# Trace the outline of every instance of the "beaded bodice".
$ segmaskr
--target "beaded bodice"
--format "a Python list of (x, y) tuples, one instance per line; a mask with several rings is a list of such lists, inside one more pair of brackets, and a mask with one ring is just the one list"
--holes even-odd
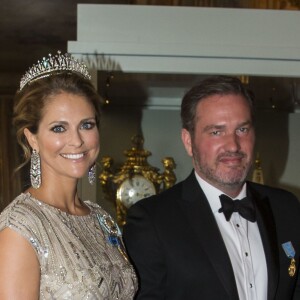
[(71, 215), (35, 199), (27, 192), (18, 196), (0, 215), (0, 231), (7, 227), (11, 228), (28, 240), (36, 252), (40, 265), (41, 276), (40, 291), (40, 299), (91, 299), (96, 300), (105, 299), (110, 300), (117, 299), (132, 300), (137, 287), (136, 276), (132, 267), (124, 257), (124, 253), (115, 246), (107, 241), (107, 237), (99, 222), (99, 217), (108, 215), (98, 204), (87, 201), (85, 203), (90, 209), (90, 214), (85, 216), (77, 216)]

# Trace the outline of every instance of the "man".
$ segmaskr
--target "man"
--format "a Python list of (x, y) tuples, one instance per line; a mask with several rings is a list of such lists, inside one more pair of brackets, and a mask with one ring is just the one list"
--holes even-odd
[(190, 90), (183, 98), (181, 109), (182, 125), (182, 140), (188, 155), (192, 157), (194, 169), (189, 177), (161, 194), (139, 201), (129, 211), (127, 223), (124, 229), (124, 237), (129, 255), (138, 273), (140, 284), (137, 299), (204, 300), (274, 300), (300, 299), (300, 291), (298, 277), (300, 245), (300, 205), (295, 196), (286, 191), (245, 181), (252, 164), (255, 138), (252, 97), (237, 78), (219, 76), (206, 79)]

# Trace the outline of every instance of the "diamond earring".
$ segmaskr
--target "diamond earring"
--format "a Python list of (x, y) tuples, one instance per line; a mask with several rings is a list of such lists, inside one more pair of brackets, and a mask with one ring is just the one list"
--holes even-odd
[(41, 183), (41, 175), (40, 160), (40, 156), (36, 150), (34, 148), (31, 155), (30, 178), (31, 182), (31, 184), (34, 189), (38, 189), (40, 187)]
[(95, 181), (96, 177), (96, 164), (94, 163), (90, 168), (88, 172), (88, 180), (91, 185), (93, 185)]

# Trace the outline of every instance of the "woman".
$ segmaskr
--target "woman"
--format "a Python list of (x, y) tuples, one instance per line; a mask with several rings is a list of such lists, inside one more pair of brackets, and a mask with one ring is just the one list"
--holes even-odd
[(0, 299), (31, 299), (132, 299), (136, 289), (136, 277), (133, 269), (127, 259), (123, 246), (119, 229), (110, 216), (97, 204), (79, 199), (76, 187), (79, 179), (88, 172), (90, 184), (95, 180), (95, 164), (99, 151), (99, 98), (90, 81), (90, 77), (85, 66), (68, 55), (62, 55), (58, 52), (57, 56), (50, 56), (31, 68), (21, 79), (20, 89), (16, 96), (14, 123), (16, 127), (18, 141), (24, 151), (25, 164), (31, 160), (30, 176), (31, 186), (14, 200), (0, 215)]

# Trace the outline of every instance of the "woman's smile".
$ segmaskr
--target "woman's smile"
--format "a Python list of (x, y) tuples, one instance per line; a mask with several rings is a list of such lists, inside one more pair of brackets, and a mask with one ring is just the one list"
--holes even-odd
[(64, 158), (74, 160), (80, 159), (81, 158), (85, 156), (86, 154), (86, 152), (82, 153), (74, 154), (59, 154)]

